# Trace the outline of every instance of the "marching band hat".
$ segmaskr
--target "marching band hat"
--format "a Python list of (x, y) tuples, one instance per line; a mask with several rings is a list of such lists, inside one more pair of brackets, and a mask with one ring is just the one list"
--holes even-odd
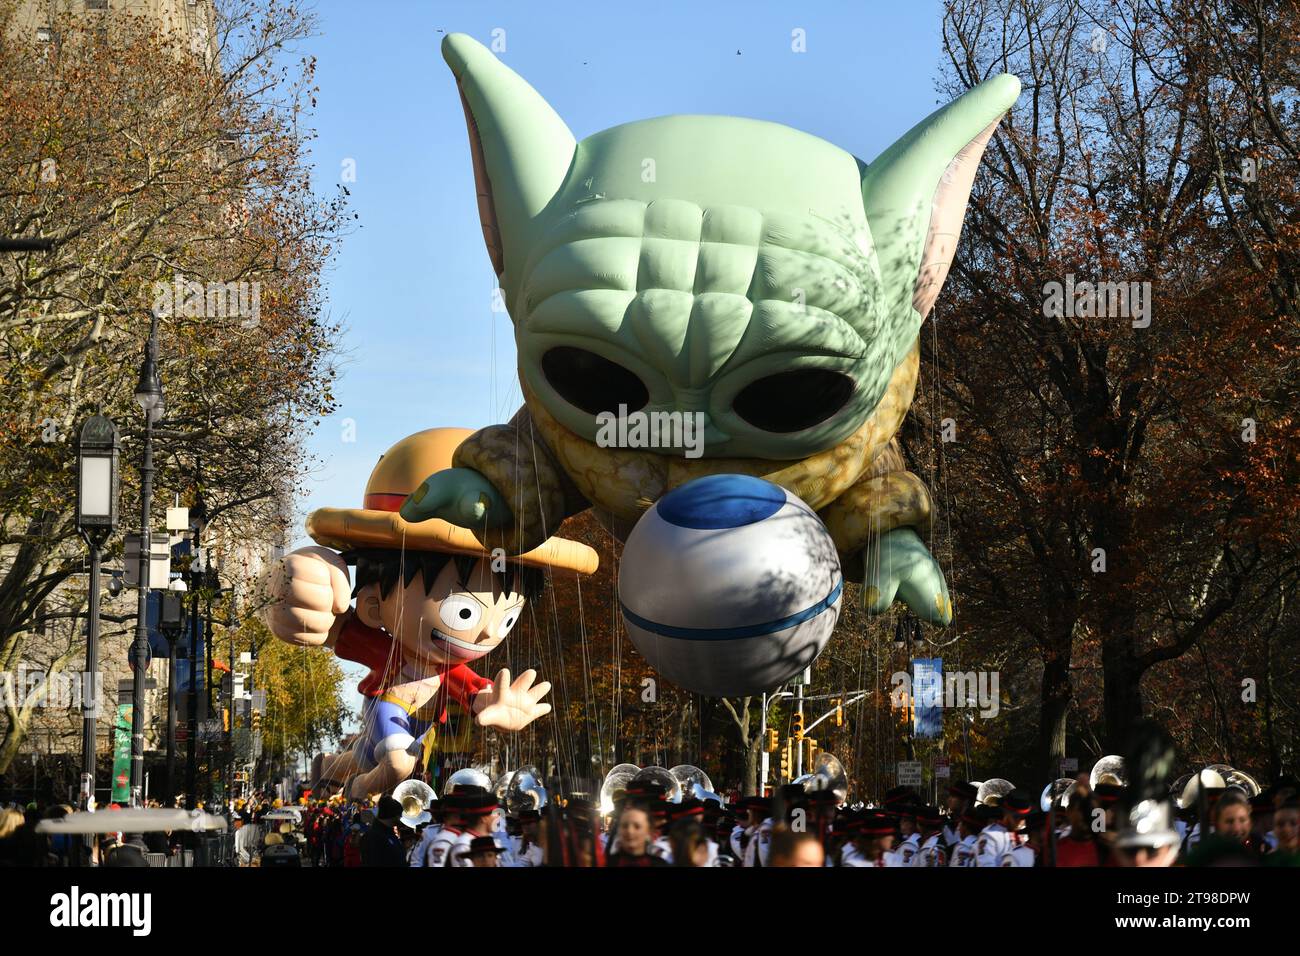
[(459, 812), (464, 816), (483, 816), (498, 810), (498, 802), (495, 796), (488, 792), (484, 791), (480, 793), (466, 793), (456, 794), (462, 798)]
[(672, 821), (695, 817), (703, 818), (705, 814), (704, 805), (699, 801), (693, 800), (684, 800), (678, 804), (669, 804), (668, 814)]
[(1095, 787), (1093, 792), (1099, 804), (1103, 807), (1109, 807), (1117, 802), (1123, 794), (1125, 788), (1116, 784), (1100, 783)]
[(857, 829), (866, 835), (874, 837), (892, 835), (895, 831), (895, 825), (886, 813), (875, 811), (868, 811), (857, 825)]
[(1000, 803), (1001, 810), (1012, 813), (1018, 817), (1024, 818), (1029, 814), (1033, 805), (1033, 801), (1027, 792), (1019, 789), (1015, 789), (1005, 794)]
[(900, 787), (890, 788), (886, 793), (883, 801), (886, 807), (896, 804), (917, 802), (917, 797), (914, 791), (909, 787)]
[(959, 781), (951, 785), (946, 789), (949, 795), (969, 800), (975, 800), (978, 794), (978, 788), (969, 782)]
[(646, 780), (640, 781), (633, 781), (628, 784), (624, 792), (626, 797), (641, 798), (660, 798), (666, 793), (666, 789), (661, 783)]
[(942, 814), (938, 807), (928, 805), (917, 808), (915, 815), (918, 822), (932, 826), (938, 826), (942, 821)]
[(493, 837), (490, 836), (474, 837), (470, 842), (468, 850), (469, 855), (486, 852), (493, 852), (498, 854), (504, 852), (503, 848), (498, 845)]

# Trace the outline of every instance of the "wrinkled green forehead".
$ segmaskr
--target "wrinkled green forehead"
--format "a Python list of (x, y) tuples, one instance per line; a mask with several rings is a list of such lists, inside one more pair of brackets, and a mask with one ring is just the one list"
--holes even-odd
[(847, 231), (868, 231), (861, 191), (862, 164), (846, 151), (815, 136), (771, 122), (724, 116), (683, 115), (657, 118), (624, 124), (595, 134), (579, 142), (571, 172), (561, 189), (560, 208), (596, 195), (649, 201), (670, 196), (702, 206), (743, 206), (768, 214), (826, 219)]
[[(860, 164), (852, 155), (816, 137), (772, 123), (732, 117), (676, 116), (629, 123), (594, 135), (578, 144), (571, 170), (551, 203), (531, 224), (527, 259), (508, 291), (521, 332), (564, 334), (596, 333), (629, 339), (628, 347), (668, 346), (681, 377), (697, 387), (729, 360), (752, 321), (769, 330), (748, 336), (751, 344), (774, 347), (781, 338), (807, 338), (815, 326), (826, 353), (858, 357), (873, 331), (871, 307), (879, 278), (860, 194)], [(706, 349), (686, 347), (690, 325), (711, 329)]]
[(650, 358), (680, 386), (700, 388), (725, 365), (784, 348), (852, 358), (862, 357), (873, 334), (878, 273), (864, 232), (854, 237), (826, 220), (784, 212), (766, 214), (748, 205), (700, 205), (685, 199), (638, 200), (605, 195), (578, 204), (545, 227), (520, 275), (521, 291), (514, 304), (520, 334), (599, 336)]

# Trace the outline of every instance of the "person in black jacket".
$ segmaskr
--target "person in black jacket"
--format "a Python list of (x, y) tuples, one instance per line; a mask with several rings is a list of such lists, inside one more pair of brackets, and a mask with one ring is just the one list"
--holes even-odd
[(386, 796), (381, 798), (376, 809), (376, 821), (366, 832), (361, 840), (361, 858), (363, 866), (386, 867), (404, 867), (408, 865), (405, 852), (396, 829), (402, 813), (401, 804), (392, 798)]

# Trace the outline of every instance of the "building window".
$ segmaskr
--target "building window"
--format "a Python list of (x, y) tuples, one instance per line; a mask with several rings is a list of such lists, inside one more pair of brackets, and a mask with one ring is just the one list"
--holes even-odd
[(108, 0), (86, 0), (85, 7), (88, 10), (106, 11), (108, 8)]

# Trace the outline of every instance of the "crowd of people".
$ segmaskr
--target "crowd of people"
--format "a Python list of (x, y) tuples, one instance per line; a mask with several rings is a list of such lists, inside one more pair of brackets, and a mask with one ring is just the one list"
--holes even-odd
[[(385, 796), (370, 804), (305, 796), (289, 808), (270, 795), (211, 809), (233, 817), (233, 862), (243, 866), (387, 867), (664, 867), (857, 867), (1295, 866), (1300, 865), (1300, 782), (1285, 777), (1253, 796), (1235, 787), (1204, 788), (1192, 804), (1154, 818), (1159, 825), (1137, 825), (1123, 785), (1090, 783), (1082, 776), (1043, 811), (1039, 798), (1017, 788), (979, 801), (974, 784), (957, 782), (948, 788), (944, 806), (927, 805), (909, 788), (890, 789), (878, 806), (840, 805), (836, 792), (786, 784), (769, 796), (747, 796), (727, 804), (715, 799), (668, 799), (661, 783), (635, 781), (615, 794), (612, 812), (603, 812), (583, 795), (547, 800), (543, 806), (505, 808), (486, 787), (458, 785), (423, 808)], [(74, 845), (67, 837), (38, 835), (35, 824), (73, 811), (68, 805), (0, 808), (0, 865), (65, 865)], [(85, 851), (91, 865), (142, 866), (146, 854), (177, 855), (193, 844), (194, 833), (107, 834)]]
[[(0, 867), (21, 866), (61, 866), (78, 865), (128, 867), (145, 867), (151, 865), (148, 857), (161, 858), (165, 865), (177, 865), (187, 852), (192, 855), (199, 848), (200, 837), (191, 830), (133, 832), (125, 831), (104, 832), (89, 839), (63, 834), (42, 835), (36, 827), (44, 821), (57, 821), (77, 811), (68, 803), (32, 803), (10, 802), (0, 808)], [(148, 809), (164, 809), (162, 802), (151, 800), (146, 803)], [(109, 814), (121, 808), (119, 804), (110, 804), (102, 811)], [(167, 807), (176, 807), (178, 802), (167, 801)]]

